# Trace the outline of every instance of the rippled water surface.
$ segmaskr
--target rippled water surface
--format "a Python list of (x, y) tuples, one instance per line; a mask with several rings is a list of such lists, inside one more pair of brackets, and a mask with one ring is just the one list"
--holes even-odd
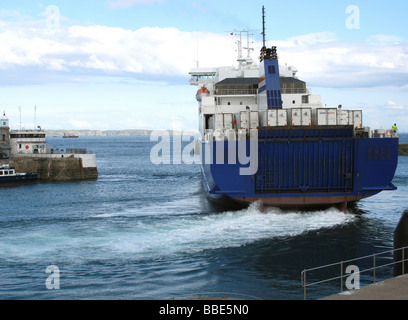
[[(300, 283), (300, 273), (304, 269), (393, 249), (393, 232), (404, 209), (408, 186), (408, 157), (400, 157), (394, 183), (399, 189), (393, 192), (385, 192), (359, 203), (345, 214), (334, 209), (310, 212), (294, 212), (268, 208), (261, 213), (255, 204), (247, 209), (235, 211), (216, 207), (209, 203), (202, 192), (199, 167), (195, 165), (153, 165), (150, 160), (150, 151), (155, 142), (150, 142), (149, 137), (82, 137), (73, 140), (50, 138), (49, 143), (62, 147), (85, 147), (97, 153), (99, 180), (89, 182), (45, 184), (0, 190), (3, 208), (0, 217), (0, 299), (165, 299), (180, 295), (202, 292), (228, 292), (252, 295), (264, 299), (303, 299), (303, 292)], [(60, 271), (60, 290), (48, 290), (46, 286), (47, 277), (46, 268), (51, 265), (57, 266)], [(310, 292), (313, 298), (337, 292), (335, 286)], [(384, 271), (384, 277), (392, 275), (391, 271)]]

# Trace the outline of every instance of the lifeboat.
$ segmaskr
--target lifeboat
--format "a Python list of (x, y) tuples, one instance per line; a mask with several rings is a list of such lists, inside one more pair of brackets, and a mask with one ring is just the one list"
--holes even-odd
[(210, 91), (204, 86), (202, 86), (197, 92), (196, 97), (197, 101), (201, 101), (202, 94), (210, 94)]

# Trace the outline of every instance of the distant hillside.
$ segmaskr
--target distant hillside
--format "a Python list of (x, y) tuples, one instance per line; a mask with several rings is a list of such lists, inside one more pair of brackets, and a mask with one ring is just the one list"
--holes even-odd
[[(148, 136), (154, 131), (150, 130), (134, 130), (128, 129), (130, 130), (108, 130), (104, 131), (98, 130), (46, 130), (47, 137), (48, 136), (61, 137), (65, 135), (86, 136)], [(176, 131), (172, 134), (183, 134), (183, 132)], [(193, 135), (196, 133), (190, 132), (184, 132), (187, 134)]]
[(152, 130), (109, 130), (105, 131), (97, 130), (46, 130), (47, 136), (54, 136), (58, 137), (66, 135), (87, 136), (146, 136), (151, 134)]

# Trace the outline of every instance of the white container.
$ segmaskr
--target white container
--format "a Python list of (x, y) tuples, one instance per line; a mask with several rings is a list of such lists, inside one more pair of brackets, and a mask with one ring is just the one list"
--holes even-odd
[(287, 117), (287, 110), (282, 109), (278, 109), (280, 110), (277, 110), (277, 125), (280, 126), (287, 126), (288, 122)]
[(312, 122), (312, 112), (311, 108), (302, 108), (301, 111), (302, 125), (305, 126), (311, 126)]
[(350, 125), (351, 123), (354, 127), (355, 128), (362, 128), (362, 111), (360, 110), (352, 110), (354, 111), (350, 111)]
[(348, 125), (349, 123), (349, 110), (338, 110), (337, 113), (337, 120), (339, 125)]
[(215, 115), (215, 128), (214, 128), (215, 130), (219, 129), (223, 129), (224, 127), (224, 115), (220, 113), (216, 114)]
[(268, 115), (268, 126), (270, 127), (274, 127), (278, 125), (278, 110), (276, 109), (271, 109), (267, 111)]
[(327, 125), (337, 125), (337, 109), (333, 108), (331, 109), (327, 109)]
[(233, 129), (233, 114), (229, 114), (230, 113), (222, 115), (224, 116), (224, 129), (226, 130)]
[(250, 129), (257, 129), (259, 126), (259, 115), (257, 111), (253, 111), (251, 112), (250, 113)]
[(321, 126), (328, 125), (336, 125), (337, 123), (337, 109), (323, 108), (319, 108), (315, 111), (316, 113), (315, 118), (316, 124)]
[(291, 109), (291, 120), (292, 126), (301, 126), (302, 124), (302, 112), (300, 108), (295, 108)]
[(240, 128), (243, 129), (249, 129), (249, 113), (246, 111), (242, 111), (240, 114)]
[(316, 124), (320, 126), (323, 126), (328, 124), (327, 113), (328, 109), (316, 109)]

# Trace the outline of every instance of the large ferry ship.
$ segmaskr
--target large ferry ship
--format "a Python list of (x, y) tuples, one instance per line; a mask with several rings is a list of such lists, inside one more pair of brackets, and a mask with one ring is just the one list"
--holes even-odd
[[(396, 133), (390, 130), (374, 130), (364, 126), (362, 110), (350, 110), (339, 105), (335, 108), (323, 108), (320, 96), (311, 94), (305, 83), (297, 78), (298, 71), (295, 67), (278, 65), (277, 47), (267, 48), (265, 44), (265, 16), (263, 8), (263, 44), (258, 64), (251, 59), (250, 31), (234, 31), (238, 37), (238, 67), (198, 68), (192, 69), (190, 83), (199, 87), (196, 95), (199, 105), (199, 116), (201, 167), (204, 189), (210, 199), (225, 203), (245, 205), (255, 202), (268, 206), (287, 207), (336, 206), (345, 211), (347, 203), (355, 202), (387, 190), (397, 190), (392, 183), (398, 160), (398, 138)], [(246, 37), (248, 46), (243, 47), (243, 41)], [(244, 49), (249, 53), (243, 57)]]

